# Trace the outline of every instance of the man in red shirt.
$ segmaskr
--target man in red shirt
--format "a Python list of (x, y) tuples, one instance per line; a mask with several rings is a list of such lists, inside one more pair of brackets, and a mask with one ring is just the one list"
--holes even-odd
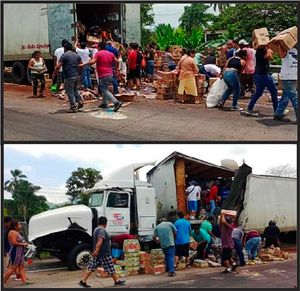
[(214, 216), (214, 212), (216, 207), (216, 202), (215, 202), (217, 198), (218, 191), (218, 187), (216, 185), (215, 181), (211, 181), (208, 185), (208, 186), (210, 189), (208, 195), (207, 200), (209, 204), (209, 216), (212, 217)]
[(110, 99), (114, 105), (114, 111), (117, 112), (123, 103), (119, 102), (108, 89), (110, 83), (113, 83), (113, 66), (116, 62), (115, 69), (118, 70), (118, 61), (114, 54), (110, 52), (105, 49), (105, 43), (99, 43), (99, 51), (94, 55), (93, 59), (86, 64), (92, 65), (96, 63), (96, 68), (99, 79), (99, 91), (101, 91), (102, 98), (102, 102), (99, 106), (99, 108), (106, 108), (108, 104), (107, 104)]
[(139, 47), (137, 43), (132, 43), (134, 44), (131, 44), (132, 49), (129, 54), (128, 57), (128, 64), (129, 72), (128, 77), (129, 85), (130, 89), (132, 89), (134, 80), (135, 80), (137, 88), (138, 91), (140, 87), (141, 71), (141, 64), (143, 56), (142, 55), (138, 50)]

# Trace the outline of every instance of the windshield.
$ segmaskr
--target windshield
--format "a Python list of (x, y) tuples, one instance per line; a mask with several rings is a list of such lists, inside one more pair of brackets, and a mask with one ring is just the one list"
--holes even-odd
[(96, 192), (91, 195), (90, 203), (90, 207), (101, 206), (102, 206), (104, 197), (104, 192)]

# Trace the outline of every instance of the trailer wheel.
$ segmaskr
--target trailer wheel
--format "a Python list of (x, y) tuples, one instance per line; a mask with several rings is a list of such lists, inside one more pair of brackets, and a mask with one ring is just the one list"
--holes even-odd
[(68, 265), (68, 269), (72, 271), (78, 269), (85, 269), (90, 261), (93, 259), (91, 253), (91, 247), (89, 244), (85, 243), (80, 243), (82, 244), (79, 244), (74, 247), (73, 248), (68, 255), (68, 259), (67, 261)]
[(27, 68), (26, 74), (27, 80), (27, 81), (30, 85), (32, 82), (31, 74), (31, 70)]
[(15, 80), (17, 84), (21, 84), (25, 82), (26, 80), (26, 72), (24, 64), (20, 62), (15, 62), (13, 65), (12, 69), (12, 73)]

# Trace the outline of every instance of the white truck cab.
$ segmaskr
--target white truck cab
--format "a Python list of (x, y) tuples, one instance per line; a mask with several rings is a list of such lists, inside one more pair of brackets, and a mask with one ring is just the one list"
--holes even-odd
[(63, 261), (67, 262), (69, 269), (73, 270), (86, 264), (89, 260), (89, 253), (92, 249), (92, 238), (93, 230), (98, 226), (98, 218), (102, 216), (107, 217), (108, 221), (106, 229), (111, 237), (121, 234), (128, 233), (138, 234), (141, 243), (145, 244), (152, 241), (153, 234), (156, 224), (157, 216), (156, 197), (154, 188), (149, 183), (139, 180), (138, 170), (154, 163), (139, 163), (123, 167), (110, 174), (106, 178), (95, 185), (93, 189), (88, 190), (86, 194), (92, 194), (89, 203), (89, 207), (82, 205), (69, 206), (44, 212), (32, 217), (29, 223), (29, 241), (36, 245), (39, 251), (46, 250)]

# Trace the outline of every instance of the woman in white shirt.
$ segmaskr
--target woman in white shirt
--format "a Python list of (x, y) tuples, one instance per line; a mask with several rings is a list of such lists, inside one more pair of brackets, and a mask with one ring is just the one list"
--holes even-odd
[(31, 75), (33, 90), (33, 97), (38, 97), (37, 93), (38, 85), (38, 80), (40, 80), (41, 85), (39, 93), (39, 97), (45, 97), (44, 93), (45, 85), (45, 81), (44, 74), (47, 70), (44, 59), (42, 58), (41, 53), (40, 51), (34, 51), (28, 65), (28, 69), (32, 70), (31, 71)]

